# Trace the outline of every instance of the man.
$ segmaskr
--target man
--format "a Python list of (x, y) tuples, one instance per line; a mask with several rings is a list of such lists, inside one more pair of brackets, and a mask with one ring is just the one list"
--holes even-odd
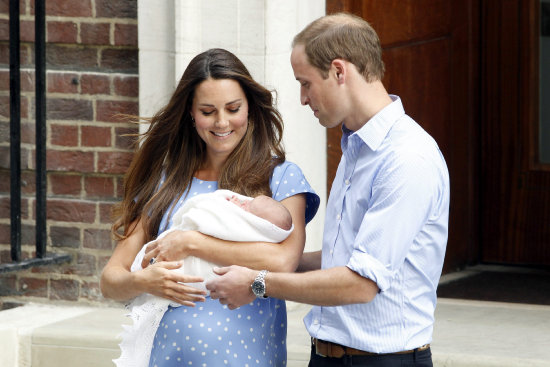
[(309, 25), (294, 38), (291, 59), (294, 74), (301, 86), (301, 104), (310, 106), (321, 125), (331, 129), (343, 123), (342, 156), (327, 204), (322, 252), (307, 253), (303, 256), (298, 273), (275, 273), (234, 266), (218, 269), (221, 277), (207, 285), (212, 297), (234, 309), (256, 297), (267, 296), (315, 305), (304, 321), (312, 340), (311, 366), (432, 366), (430, 344), (432, 337), (437, 285), (441, 274), (448, 233), (449, 183), (447, 167), (437, 144), (419, 125), (406, 115), (399, 97), (388, 95), (381, 81), (384, 73), (380, 42), (375, 31), (361, 18), (341, 13), (320, 18)]

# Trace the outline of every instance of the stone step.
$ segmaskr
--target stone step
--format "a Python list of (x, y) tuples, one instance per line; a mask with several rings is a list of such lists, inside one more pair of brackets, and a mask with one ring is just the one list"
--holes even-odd
[[(438, 303), (432, 348), (434, 367), (550, 367), (550, 307), (504, 303), (440, 299)], [(119, 334), (122, 330), (121, 324), (131, 322), (124, 316), (126, 312), (123, 308), (106, 308), (76, 307), (29, 304), (24, 306), (0, 312), (0, 367), (42, 367), (67, 366), (90, 367), (114, 367), (112, 360), (119, 356)], [(310, 342), (302, 321), (311, 306), (288, 303), (288, 367), (308, 366)]]

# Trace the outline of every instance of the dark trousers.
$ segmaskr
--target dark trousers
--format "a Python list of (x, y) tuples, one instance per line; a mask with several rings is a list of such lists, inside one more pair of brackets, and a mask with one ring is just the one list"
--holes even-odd
[(322, 357), (316, 354), (313, 346), (308, 367), (327, 367), (346, 366), (369, 367), (433, 367), (431, 352), (431, 350), (427, 349), (423, 351), (406, 354), (386, 354), (369, 356), (350, 356), (346, 355), (341, 358)]

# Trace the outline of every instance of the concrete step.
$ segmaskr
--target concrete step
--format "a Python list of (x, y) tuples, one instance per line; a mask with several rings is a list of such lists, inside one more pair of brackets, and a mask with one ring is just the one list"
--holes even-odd
[[(438, 303), (432, 348), (434, 365), (438, 367), (550, 367), (550, 307), (502, 303), (441, 299)], [(30, 304), (25, 306), (0, 312), (0, 367), (51, 367), (56, 366), (113, 367), (112, 360), (119, 355), (118, 338), (122, 323), (129, 323), (129, 319), (123, 315), (127, 312), (122, 308), (92, 308)], [(288, 335), (287, 342), (289, 367), (306, 367), (309, 359), (310, 341), (302, 321), (310, 306), (288, 302)]]

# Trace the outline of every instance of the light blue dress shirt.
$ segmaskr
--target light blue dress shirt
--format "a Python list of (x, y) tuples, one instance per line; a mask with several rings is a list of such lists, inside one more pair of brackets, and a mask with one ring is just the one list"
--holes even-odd
[(314, 306), (304, 321), (308, 332), (316, 338), (375, 353), (389, 353), (413, 349), (431, 342), (436, 304), (436, 288), (441, 274), (448, 235), (449, 179), (445, 161), (434, 139), (406, 114), (398, 96), (391, 96), (393, 101), (355, 133), (343, 127), (342, 148), (343, 153), (327, 204), (322, 252), (322, 268), (345, 266), (376, 283), (380, 291), (370, 303), (328, 307)]

